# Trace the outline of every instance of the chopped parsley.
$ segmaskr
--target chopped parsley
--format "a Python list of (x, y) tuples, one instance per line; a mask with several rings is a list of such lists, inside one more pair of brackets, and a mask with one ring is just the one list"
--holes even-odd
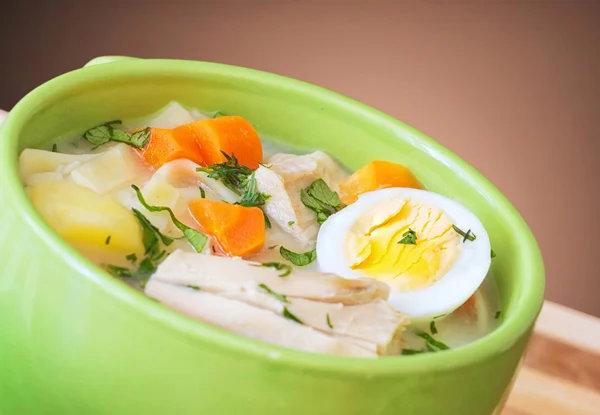
[(300, 324), (304, 324), (303, 322), (294, 315), (285, 307), (283, 309), (283, 314), (282, 312), (283, 317), (287, 318), (296, 322)]
[(436, 333), (437, 335), (438, 331), (434, 320), (433, 319), (430, 323), (430, 329), (431, 333), (435, 335)]
[[(219, 180), (228, 188), (241, 197), (240, 201), (235, 203), (245, 207), (261, 207), (272, 196), (258, 191), (258, 186), (254, 172), (247, 167), (240, 164), (234, 154), (229, 155), (222, 151), (221, 152), (226, 158), (225, 162), (195, 169), (207, 173), (209, 178)], [(272, 228), (271, 223), (267, 215), (263, 212), (266, 228)]]
[(145, 250), (144, 255), (149, 255), (151, 259), (155, 260), (161, 255), (160, 242), (162, 242), (165, 246), (169, 246), (173, 241), (173, 239), (162, 234), (141, 212), (134, 208), (132, 208), (132, 212), (142, 227), (142, 240)]
[(111, 236), (112, 235), (108, 235), (105, 241), (105, 245), (109, 245), (110, 244)]
[[(143, 289), (151, 275), (156, 271), (158, 262), (163, 259), (167, 252), (161, 246), (161, 242), (165, 247), (173, 243), (173, 239), (164, 235), (137, 209), (133, 208), (132, 211), (142, 229), (142, 241), (145, 250), (144, 256), (136, 270), (132, 271), (131, 269), (109, 265), (105, 266), (106, 270), (114, 276), (132, 278)], [(132, 253), (124, 257), (135, 266), (138, 260), (136, 253)], [(107, 237), (107, 244), (111, 238)]]
[(293, 226), (295, 223), (295, 221), (289, 221), (287, 222), (288, 226), (292, 227), (290, 226)]
[(463, 243), (467, 241), (467, 240), (471, 241), (475, 241), (477, 239), (476, 238), (475, 234), (472, 233), (470, 229), (466, 232), (465, 232), (459, 228), (455, 225), (452, 225), (454, 230), (463, 237)]
[(428, 351), (426, 350), (408, 349), (402, 349), (401, 355), (413, 355), (418, 354), (425, 353)]
[(495, 319), (498, 319), (500, 317), (501, 313), (501, 311), (496, 311), (495, 315), (494, 316)]
[(187, 285), (187, 287), (198, 291), (202, 289), (198, 286), (194, 285)]
[(433, 349), (446, 350), (451, 349), (445, 343), (438, 341), (435, 339), (429, 334), (424, 332), (422, 332), (415, 334), (419, 337), (420, 337), (425, 340), (427, 346), (433, 348)]
[(490, 253), (491, 257), (491, 258), (495, 258), (497, 256), (493, 249), (492, 249)]
[(258, 266), (273, 268), (280, 271), (284, 272), (278, 275), (282, 278), (291, 274), (293, 268), (289, 265), (277, 262), (266, 262), (261, 264)]
[(267, 229), (271, 229), (272, 227), (271, 223), (266, 213), (264, 211), (263, 213), (264, 218), (265, 222), (265, 225)]
[(330, 189), (322, 179), (318, 179), (306, 188), (301, 190), (301, 200), (303, 204), (317, 214), (317, 223), (322, 224), (330, 216), (346, 206), (340, 201), (338, 194)]
[(57, 151), (58, 153), (58, 148), (56, 143), (55, 142), (52, 146), (52, 147), (51, 151), (56, 153)]
[(116, 277), (127, 278), (132, 279), (139, 284), (142, 289), (145, 287), (147, 281), (150, 277), (156, 270), (156, 267), (150, 258), (146, 257), (140, 264), (137, 270), (133, 271), (128, 268), (109, 264), (105, 265), (105, 269), (112, 275)]
[(219, 180), (228, 188), (238, 195), (242, 197), (242, 185), (253, 172), (247, 167), (240, 164), (234, 154), (230, 155), (222, 151), (220, 152), (225, 156), (226, 160), (225, 162), (204, 167), (200, 167), (195, 170), (207, 173), (209, 178)]
[(223, 112), (219, 110), (214, 113), (212, 119), (221, 117), (225, 116), (227, 115)]
[(185, 225), (176, 218), (173, 212), (169, 207), (157, 206), (151, 206), (147, 204), (140, 190), (136, 185), (132, 185), (133, 188), (141, 204), (150, 212), (157, 212), (166, 211), (174, 224), (183, 234), (197, 252), (201, 252), (205, 246), (208, 240), (208, 237), (202, 233)]
[(259, 284), (258, 287), (260, 288), (268, 294), (272, 296), (279, 301), (284, 303), (288, 302), (286, 296), (275, 292), (269, 288), (269, 287), (264, 284)]
[(130, 278), (133, 276), (131, 270), (127, 268), (114, 265), (106, 264), (108, 265), (105, 265), (106, 270), (112, 275), (118, 277), (126, 278)]
[(253, 172), (242, 182), (241, 187), (244, 191), (241, 200), (236, 204), (246, 207), (259, 207), (265, 204), (266, 200), (268, 200), (271, 196), (264, 193), (258, 191), (258, 187), (257, 182), (255, 176), (255, 172)]
[(147, 143), (150, 138), (151, 132), (150, 127), (132, 133), (124, 131), (115, 127), (122, 124), (121, 120), (116, 120), (92, 128), (88, 130), (83, 134), (83, 138), (92, 144), (97, 147), (107, 143), (110, 141), (121, 142), (137, 148), (143, 148)]
[(201, 187), (199, 187), (201, 198), (204, 198), (202, 199), (206, 198), (206, 194), (204, 189)]
[(137, 262), (137, 255), (134, 253), (127, 255), (126, 258), (129, 261), (134, 264)]
[(148, 280), (152, 274), (156, 271), (157, 267), (153, 262), (151, 258), (147, 257), (141, 261), (136, 273), (134, 274), (134, 278), (140, 285), (143, 290)]
[(316, 258), (316, 248), (311, 251), (303, 253), (296, 253), (289, 250), (282, 246), (280, 248), (280, 255), (285, 259), (289, 261), (293, 264), (297, 266), (305, 266), (313, 262)]
[(402, 236), (404, 237), (397, 243), (400, 244), (411, 244), (416, 245), (417, 237), (415, 231), (409, 228)]
[(329, 313), (327, 313), (326, 316), (326, 320), (328, 327), (332, 329), (334, 328), (331, 322)]

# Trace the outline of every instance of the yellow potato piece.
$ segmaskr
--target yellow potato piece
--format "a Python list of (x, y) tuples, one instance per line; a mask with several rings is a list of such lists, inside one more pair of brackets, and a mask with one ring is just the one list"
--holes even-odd
[(20, 154), (19, 161), (19, 174), (22, 181), (27, 185), (34, 184), (28, 182), (30, 177), (38, 173), (57, 172), (62, 169), (61, 173), (69, 173), (68, 167), (75, 168), (81, 164), (93, 159), (99, 155), (95, 154), (85, 154), (79, 155), (58, 153), (44, 150), (34, 149), (26, 149)]
[(71, 182), (61, 181), (49, 181), (34, 185), (29, 188), (29, 195), (34, 205), (52, 228), (68, 242), (96, 263), (109, 262), (123, 264), (127, 254), (135, 253), (138, 257), (144, 254), (141, 228), (131, 211), (121, 205), (111, 196), (98, 194), (87, 188)]

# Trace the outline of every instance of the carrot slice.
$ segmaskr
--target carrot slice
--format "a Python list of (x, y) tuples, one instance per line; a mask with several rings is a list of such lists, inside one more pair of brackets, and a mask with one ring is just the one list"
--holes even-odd
[(380, 189), (392, 187), (404, 187), (422, 189), (425, 187), (421, 184), (409, 169), (402, 165), (386, 161), (375, 160), (364, 166), (339, 185), (340, 189), (340, 196), (343, 203), (350, 204), (357, 200), (360, 194)]
[(144, 149), (141, 150), (141, 155), (148, 165), (156, 169), (168, 162), (177, 159), (183, 158), (188, 159), (198, 164), (202, 165), (203, 161), (198, 144), (194, 138), (184, 134), (176, 134), (174, 130), (166, 129), (152, 128), (150, 138)]
[(257, 169), (263, 157), (261, 141), (257, 133), (249, 122), (238, 116), (225, 116), (207, 120), (201, 120), (178, 127), (174, 131), (178, 136), (193, 137), (199, 145), (201, 155), (205, 165), (224, 163), (226, 159), (222, 152), (229, 154), (234, 154), (240, 164), (252, 169)]
[(192, 216), (200, 226), (202, 231), (214, 237), (223, 251), (230, 256), (246, 256), (259, 251), (265, 243), (265, 224), (264, 215), (261, 209), (256, 207), (247, 207), (206, 199), (196, 199), (189, 202), (188, 206)]

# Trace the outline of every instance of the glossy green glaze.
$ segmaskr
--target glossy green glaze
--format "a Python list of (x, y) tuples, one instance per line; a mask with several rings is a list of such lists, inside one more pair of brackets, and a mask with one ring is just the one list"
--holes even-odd
[[(212, 63), (166, 60), (142, 60), (110, 58), (51, 80), (30, 93), (15, 107), (0, 130), (0, 380), (0, 414), (146, 414), (351, 415), (355, 414), (490, 415), (504, 399), (542, 303), (544, 285), (542, 260), (537, 244), (522, 218), (498, 190), (469, 165), (420, 132), (379, 111), (323, 89), (275, 75)], [(17, 176), (17, 157), (22, 148), (41, 146), (108, 120), (134, 118), (154, 112), (172, 100), (207, 111), (221, 110), (247, 118), (262, 134), (301, 149), (324, 149), (355, 169), (371, 159), (386, 159), (407, 164), (428, 188), (459, 200), (475, 212), (487, 228), (497, 255), (492, 265), (501, 296), (502, 316), (499, 329), (469, 346), (441, 353), (373, 360), (314, 355), (285, 349), (240, 337), (180, 315), (130, 289), (81, 257), (48, 228), (30, 204)]]

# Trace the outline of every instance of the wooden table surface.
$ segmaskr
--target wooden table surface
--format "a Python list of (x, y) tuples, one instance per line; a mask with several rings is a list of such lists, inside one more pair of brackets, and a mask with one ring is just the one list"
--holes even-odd
[(579, 312), (551, 302), (546, 302), (540, 316), (524, 362), (505, 409), (501, 415), (600, 415), (600, 319)]

